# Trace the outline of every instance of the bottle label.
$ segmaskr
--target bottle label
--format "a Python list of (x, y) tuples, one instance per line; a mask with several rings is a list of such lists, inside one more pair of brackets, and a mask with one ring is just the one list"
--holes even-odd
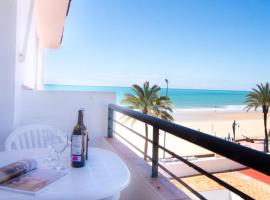
[(81, 156), (73, 155), (72, 154), (72, 159), (71, 160), (76, 162), (80, 162), (81, 160)]
[[(82, 153), (82, 136), (80, 135), (73, 135), (72, 138), (72, 147), (71, 145), (72, 153), (71, 151), (72, 156), (77, 155), (81, 155)], [(72, 159), (73, 161), (73, 158)]]

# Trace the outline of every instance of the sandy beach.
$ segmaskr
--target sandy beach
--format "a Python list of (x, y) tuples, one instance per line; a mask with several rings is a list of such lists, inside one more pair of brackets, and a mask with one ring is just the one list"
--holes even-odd
[[(236, 139), (243, 138), (243, 135), (248, 137), (255, 138), (263, 138), (264, 136), (263, 116), (261, 112), (256, 112), (252, 111), (248, 112), (242, 111), (224, 111), (220, 112), (210, 111), (205, 111), (201, 112), (176, 110), (174, 114), (175, 119), (175, 123), (179, 124), (213, 135), (224, 138), (230, 133), (232, 137), (232, 124), (235, 119), (238, 125), (236, 128)], [(181, 117), (184, 116), (185, 118)]]
[[(264, 138), (263, 116), (261, 112), (253, 112), (255, 111), (246, 112), (241, 110), (235, 111), (200, 110), (197, 111), (195, 110), (175, 109), (173, 115), (175, 120), (174, 123), (175, 123), (216, 136), (222, 138), (227, 137), (229, 133), (232, 138), (232, 124), (235, 119), (238, 125), (236, 128), (236, 139), (240, 139), (243, 138), (243, 135), (251, 138), (262, 139)], [(201, 148), (197, 146), (166, 133), (166, 147), (175, 152), (183, 156), (198, 155), (212, 153), (207, 150)], [(143, 150), (144, 143), (143, 139), (137, 136), (131, 132), (120, 126), (116, 124), (115, 130), (134, 144)], [(130, 127), (143, 135), (144, 135), (144, 124), (140, 122), (136, 122), (132, 125), (131, 121), (126, 121), (126, 119), (117, 115), (117, 117), (120, 121), (125, 122)], [(164, 135), (163, 131), (160, 131), (160, 144), (163, 145), (164, 143)], [(152, 138), (152, 129), (150, 126), (149, 131), (149, 138)], [(148, 154), (151, 155), (151, 144), (149, 144), (149, 149)], [(163, 155), (162, 150), (160, 152), (161, 158)]]

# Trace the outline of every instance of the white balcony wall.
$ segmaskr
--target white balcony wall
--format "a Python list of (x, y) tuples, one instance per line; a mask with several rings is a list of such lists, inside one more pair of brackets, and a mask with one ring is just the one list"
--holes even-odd
[(36, 34), (36, 22), (34, 6), (35, 0), (22, 0), (17, 2), (17, 40), (18, 70), (21, 77), (21, 84), (29, 88), (36, 89), (38, 86), (39, 70), (41, 64), (40, 59), (43, 55), (43, 51), (40, 47)]
[(38, 43), (35, 36), (35, 19), (33, 16), (33, 9), (34, 0), (6, 0), (4, 1), (0, 1), (0, 24), (1, 28), (0, 35), (0, 45), (1, 43), (0, 52), (0, 92), (1, 96), (0, 101), (0, 111), (1, 115), (0, 120), (0, 141), (4, 141), (8, 133), (12, 131), (15, 125), (18, 124), (21, 108), (21, 92), (22, 84), (30, 88), (34, 88), (37, 83), (36, 75), (37, 73), (37, 64), (38, 54), (42, 54), (42, 52), (37, 45)]
[(0, 147), (1, 149), (1, 144), (4, 140), (6, 136), (13, 128), (14, 123), (15, 101), (15, 88), (16, 56), (16, 19), (17, 7), (16, 0), (0, 0), (0, 25), (1, 29), (0, 34), (0, 96)]
[[(34, 0), (2, 0), (0, 3), (0, 25), (1, 29), (0, 34), (0, 92), (1, 96), (0, 101), (0, 151), (6, 138), (16, 127), (27, 124), (38, 123), (47, 124), (59, 127), (70, 133), (77, 120), (77, 112), (79, 108), (85, 107), (85, 122), (89, 130), (91, 137), (95, 138), (99, 136), (106, 135), (107, 129), (107, 107), (108, 103), (115, 103), (115, 94), (111, 93), (79, 92), (49, 92), (36, 90), (42, 88), (43, 66), (43, 49), (39, 47), (39, 43), (35, 31), (36, 27), (34, 13)], [(29, 89), (34, 90), (26, 90), (22, 89), (22, 85)]]
[(115, 94), (111, 92), (80, 92), (58, 91), (38, 91), (24, 90), (22, 97), (22, 109), (19, 126), (23, 125), (35, 123), (47, 124), (55, 126), (60, 128), (69, 133), (71, 133), (77, 121), (78, 110), (81, 108), (85, 108), (85, 114), (84, 121), (89, 131), (91, 141), (101, 136), (106, 136), (107, 132), (107, 122), (108, 104), (116, 102)]
[[(227, 171), (232, 170), (237, 170), (241, 169), (246, 168), (246, 167), (225, 157), (213, 157), (209, 158), (201, 158), (197, 160), (189, 161), (196, 165), (210, 173), (215, 173)], [(171, 163), (163, 163), (166, 168), (172, 172), (178, 177), (183, 177), (196, 175), (201, 174), (189, 166), (188, 166), (182, 162), (173, 162)], [(163, 173), (164, 176), (169, 178), (170, 177), (167, 173)]]
[(19, 124), (22, 107), (21, 102), (21, 96), (22, 86), (31, 89), (36, 89), (41, 88), (41, 84), (43, 75), (43, 49), (39, 47), (39, 42), (36, 36), (36, 23), (34, 6), (35, 4), (35, 0), (17, 0), (16, 35), (16, 67), (15, 90), (15, 99), (14, 126), (20, 125)]

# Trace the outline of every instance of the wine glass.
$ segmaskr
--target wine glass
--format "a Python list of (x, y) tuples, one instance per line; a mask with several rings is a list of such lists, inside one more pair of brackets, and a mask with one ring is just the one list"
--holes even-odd
[(59, 171), (60, 170), (65, 170), (65, 167), (61, 165), (60, 157), (63, 152), (64, 152), (68, 145), (69, 138), (67, 134), (66, 133), (59, 130), (57, 130), (55, 135), (53, 136), (51, 141), (52, 149), (55, 151), (57, 158), (55, 169)]
[(47, 134), (45, 138), (44, 137), (44, 142), (45, 146), (48, 150), (48, 155), (45, 160), (50, 162), (54, 160), (52, 153), (52, 134)]

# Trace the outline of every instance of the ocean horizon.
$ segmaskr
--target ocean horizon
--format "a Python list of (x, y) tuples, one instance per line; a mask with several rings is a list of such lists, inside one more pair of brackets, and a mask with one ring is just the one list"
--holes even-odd
[[(193, 110), (194, 108), (197, 110), (211, 110), (215, 109), (220, 110), (243, 110), (244, 106), (245, 97), (248, 93), (248, 91), (219, 90), (201, 89), (186, 89), (168, 88), (168, 95), (171, 99), (174, 104), (173, 108), (178, 109)], [(117, 99), (117, 104), (121, 105), (121, 101), (126, 93), (133, 93), (132, 89), (129, 87), (105, 86), (92, 86), (70, 85), (46, 84), (45, 83), (44, 90), (51, 91), (90, 91), (111, 92), (115, 92)], [(161, 88), (161, 95), (166, 95), (166, 88)]]

